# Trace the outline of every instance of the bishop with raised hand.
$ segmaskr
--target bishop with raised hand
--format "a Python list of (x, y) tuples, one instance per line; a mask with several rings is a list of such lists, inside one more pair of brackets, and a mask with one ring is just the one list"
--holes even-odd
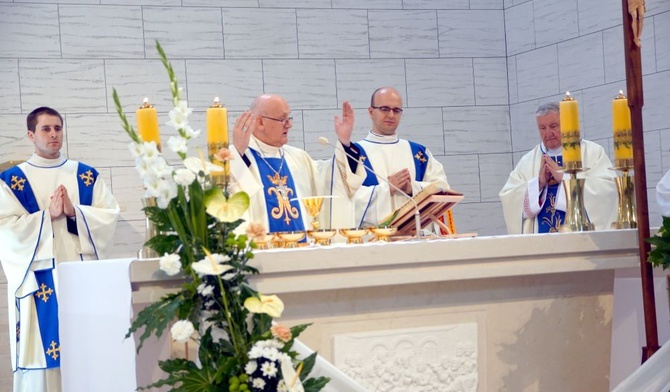
[(365, 178), (364, 169), (358, 165), (356, 160), (347, 157), (343, 149), (349, 147), (354, 121), (353, 109), (347, 101), (343, 104), (341, 117), (335, 115), (334, 126), (339, 142), (332, 159), (319, 161), (312, 159), (305, 150), (288, 145), (288, 135), (293, 124), (290, 107), (284, 98), (278, 95), (265, 94), (254, 99), (249, 111), (244, 112), (236, 121), (233, 131), (233, 158), (230, 163), (232, 192), (243, 191), (250, 195), (250, 206), (244, 217), (246, 226), (252, 222), (261, 223), (271, 232), (302, 231), (309, 227), (311, 219), (298, 199), (315, 196), (332, 196), (330, 203), (324, 202), (319, 220), (324, 228), (349, 228), (354, 226), (353, 211), (350, 199)]

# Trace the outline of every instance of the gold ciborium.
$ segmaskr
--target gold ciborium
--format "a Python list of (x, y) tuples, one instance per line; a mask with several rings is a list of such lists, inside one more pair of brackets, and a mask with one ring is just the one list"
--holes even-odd
[(283, 248), (296, 248), (300, 245), (298, 244), (305, 236), (305, 231), (290, 231), (286, 232), (279, 232), (275, 234), (280, 240)]
[(397, 227), (384, 226), (382, 227), (373, 227), (369, 228), (370, 232), (375, 236), (376, 240), (380, 242), (391, 242), (391, 236), (397, 232)]
[(257, 249), (260, 250), (264, 250), (271, 249), (272, 247), (276, 237), (274, 233), (267, 233), (267, 234), (254, 238), (254, 242), (256, 243), (258, 247)]
[(347, 238), (347, 244), (363, 244), (364, 242), (363, 237), (368, 233), (368, 229), (358, 228), (352, 228), (350, 229), (339, 229), (340, 233)]

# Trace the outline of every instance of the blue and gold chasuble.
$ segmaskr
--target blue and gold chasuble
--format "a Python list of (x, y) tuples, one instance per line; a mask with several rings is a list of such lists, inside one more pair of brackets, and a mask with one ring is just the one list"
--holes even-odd
[[(60, 367), (60, 342), (58, 324), (58, 304), (53, 276), (53, 268), (34, 271), (34, 275), (37, 283), (38, 290), (28, 295), (33, 295), (41, 339), (46, 361), (46, 369)], [(18, 165), (0, 173), (0, 180), (4, 181), (18, 200), (29, 214), (38, 213), (40, 209), (31, 186), (25, 174)], [(77, 172), (77, 177), (80, 205), (91, 205), (93, 197), (93, 185), (97, 179), (98, 173), (95, 169), (79, 162)], [(21, 339), (21, 323), (17, 321), (16, 330), (16, 338), (17, 344)], [(19, 299), (16, 299), (15, 303), (19, 313), (21, 312)]]
[[(556, 209), (556, 205), (558, 197), (557, 196), (560, 184), (554, 184), (547, 187), (546, 201), (537, 216), (538, 228), (538, 233), (548, 233), (559, 232), (560, 226), (564, 223), (565, 217), (565, 212)], [(550, 156), (552, 160), (558, 163), (559, 166), (562, 166), (562, 155)], [(547, 153), (543, 150), (545, 154)]]
[[(415, 168), (415, 181), (423, 181), (428, 163), (428, 156), (426, 152), (426, 147), (417, 143), (408, 140), (414, 158), (413, 160)], [(369, 157), (360, 143), (354, 143), (360, 152), (360, 159), (369, 170), (366, 170), (367, 174), (365, 181), (363, 183), (364, 186), (375, 186), (380, 184), (375, 174), (373, 174), (374, 169), (372, 167)], [(366, 140), (371, 143), (376, 143), (368, 140)]]
[(300, 207), (293, 178), (284, 157), (278, 158), (263, 158), (260, 153), (252, 148), (249, 148), (256, 162), (264, 189), (267, 213), (269, 224), (269, 232), (303, 231), (305, 230)]

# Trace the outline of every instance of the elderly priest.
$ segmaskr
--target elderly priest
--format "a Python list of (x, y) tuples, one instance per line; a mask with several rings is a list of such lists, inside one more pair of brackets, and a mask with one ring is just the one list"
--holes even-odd
[(277, 95), (266, 94), (258, 97), (254, 100), (249, 111), (242, 114), (237, 120), (233, 131), (234, 157), (231, 162), (232, 186), (234, 192), (241, 190), (249, 194), (251, 204), (244, 217), (246, 224), (253, 222), (264, 224), (268, 232), (302, 231), (308, 229), (311, 219), (298, 199), (315, 196), (333, 196), (329, 203), (325, 202), (319, 219), (322, 227), (349, 228), (354, 226), (353, 209), (350, 199), (365, 178), (363, 165), (357, 165), (357, 156), (347, 157), (344, 152), (345, 147), (351, 156), (350, 141), (354, 119), (353, 109), (348, 102), (343, 103), (342, 117), (335, 116), (334, 123), (339, 142), (332, 160), (314, 161), (305, 150), (287, 145), (289, 132), (292, 126), (291, 110), (285, 99)]
[[(561, 131), (558, 103), (547, 103), (540, 106), (536, 112), (536, 120), (541, 142), (533, 149), (522, 157), (499, 194), (502, 203), (508, 234), (558, 232), (565, 220), (566, 198), (562, 180), (571, 175), (561, 171), (562, 157)], [(584, 201), (586, 211), (596, 230), (608, 229), (617, 218), (616, 187), (614, 180), (615, 171), (611, 170), (613, 166), (604, 149), (596, 143), (581, 139), (580, 144), (584, 171), (578, 174), (578, 178), (585, 178)]]

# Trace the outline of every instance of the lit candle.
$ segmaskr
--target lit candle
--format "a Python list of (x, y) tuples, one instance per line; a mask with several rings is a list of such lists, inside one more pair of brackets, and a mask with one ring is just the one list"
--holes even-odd
[(154, 141), (160, 151), (161, 147), (157, 112), (153, 105), (148, 103), (148, 98), (144, 98), (143, 104), (136, 112), (138, 133), (144, 142), (149, 142)]
[(632, 132), (630, 111), (627, 99), (621, 90), (618, 96), (613, 100), (612, 107), (613, 136), (614, 138), (614, 155), (616, 167), (627, 167), (632, 165), (633, 154), (632, 143)]
[(219, 97), (216, 97), (212, 106), (207, 109), (206, 115), (207, 137), (207, 141), (209, 145), (218, 145), (219, 148), (228, 146), (228, 132), (227, 109), (219, 103)]
[(562, 153), (563, 166), (567, 169), (581, 169), (582, 162), (581, 161), (580, 129), (579, 124), (578, 102), (570, 96), (570, 92), (566, 92), (566, 97), (560, 103), (560, 119), (561, 131)]

